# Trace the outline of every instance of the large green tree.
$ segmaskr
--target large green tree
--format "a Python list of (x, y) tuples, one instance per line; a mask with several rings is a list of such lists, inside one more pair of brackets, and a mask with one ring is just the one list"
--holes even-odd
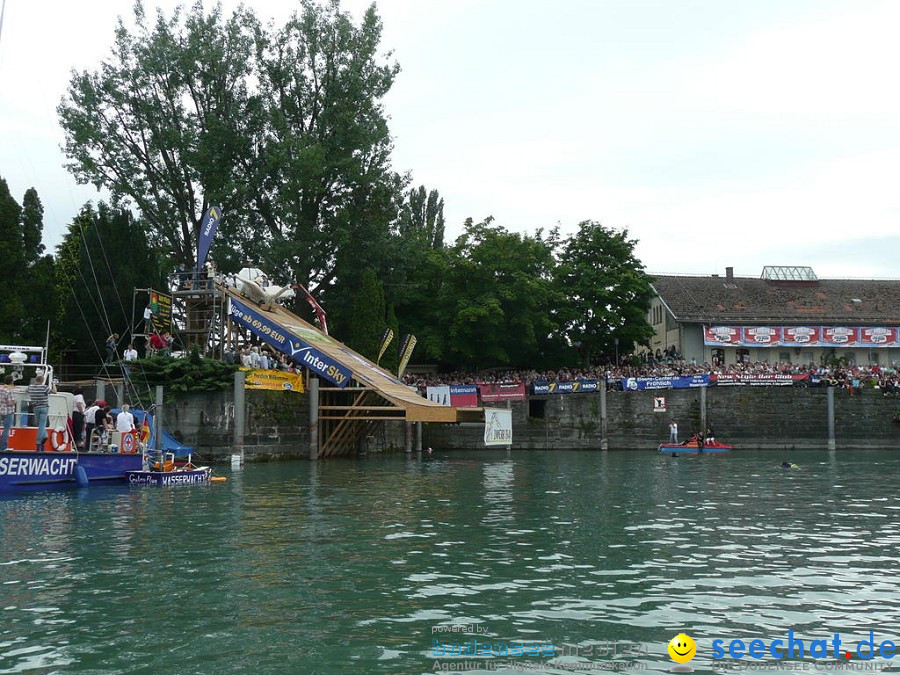
[(266, 163), (257, 165), (248, 183), (249, 199), (259, 216), (255, 221), (270, 244), (267, 258), (274, 266), (290, 270), (297, 281), (329, 287), (336, 279), (342, 254), (350, 258), (356, 271), (373, 265), (373, 257), (382, 254), (389, 223), (396, 212), (396, 199), (403, 182), (389, 169), (392, 144), (382, 103), (399, 69), (396, 64), (384, 63), (379, 54), (382, 27), (373, 5), (365, 13), (358, 27), (336, 1), (323, 5), (303, 0), (300, 9), (281, 29), (260, 36), (260, 89), (267, 118)]
[(579, 349), (586, 364), (600, 356), (611, 360), (618, 349), (623, 354), (629, 352), (637, 345), (645, 344), (654, 331), (645, 319), (652, 295), (649, 277), (633, 252), (637, 242), (628, 238), (628, 229), (617, 231), (594, 221), (585, 221), (579, 224), (578, 231), (563, 242), (554, 276), (554, 286), (562, 299), (555, 314), (569, 343)]
[(552, 284), (556, 231), (545, 237), (540, 230), (533, 236), (510, 232), (488, 220), (474, 225), (469, 219), (464, 231), (451, 249), (452, 259), (438, 297), (439, 311), (443, 314), (439, 327), (445, 337), (443, 361), (471, 368), (498, 366), (528, 368), (544, 364), (544, 354), (555, 351), (552, 345), (556, 331), (551, 310), (558, 300)]
[(346, 343), (358, 352), (374, 361), (376, 359), (381, 337), (385, 328), (385, 304), (383, 287), (375, 271), (367, 268), (362, 274), (360, 287), (353, 295), (352, 307), (354, 316), (347, 336)]
[(21, 331), (21, 338), (24, 343), (31, 345), (41, 345), (46, 342), (48, 327), (53, 331), (59, 315), (59, 306), (54, 285), (55, 263), (53, 255), (43, 255), (45, 248), (42, 242), (43, 230), (43, 207), (36, 189), (29, 187), (23, 198), (21, 224), (25, 272), (20, 290), (22, 301), (26, 310), (23, 317)]
[(445, 344), (442, 315), (435, 302), (447, 275), (452, 255), (444, 242), (444, 201), (436, 190), (427, 191), (423, 185), (409, 190), (405, 195), (392, 231), (389, 266), (385, 273), (385, 298), (387, 306), (397, 319), (397, 325), (392, 327), (400, 334), (410, 333), (416, 335), (418, 340), (415, 355), (418, 360), (434, 363), (442, 360)]
[[(169, 19), (159, 10), (154, 19), (146, 15), (141, 1), (135, 2), (133, 33), (120, 18), (111, 55), (98, 70), (72, 74), (68, 94), (57, 109), (66, 138), (65, 151), (70, 161), (68, 167), (79, 181), (108, 189), (114, 198), (136, 204), (151, 229), (152, 239), (176, 259), (187, 264), (193, 263), (202, 215), (209, 204), (223, 202), (237, 212), (236, 203), (227, 200), (247, 178), (245, 169), (259, 135), (258, 101), (248, 93), (248, 78), (254, 76), (255, 33), (260, 29), (251, 11), (240, 8), (226, 19), (218, 5), (207, 15), (198, 2), (186, 14), (179, 8)], [(232, 235), (232, 249), (247, 239), (240, 236), (240, 217), (231, 217), (221, 226)]]
[(0, 337), (0, 342), (11, 343), (18, 343), (22, 337), (21, 332), (24, 313), (24, 306), (21, 295), (22, 282), (25, 270), (25, 261), (21, 223), (21, 208), (10, 192), (6, 181), (0, 177), (0, 262)]
[[(95, 372), (105, 352), (104, 341), (109, 334), (116, 332), (121, 336), (120, 352), (127, 340), (132, 321), (139, 322), (143, 316), (132, 314), (134, 288), (164, 288), (163, 266), (157, 251), (149, 245), (145, 224), (135, 218), (129, 210), (100, 203), (96, 209), (91, 204), (85, 205), (70, 225), (57, 251), (56, 288), (62, 303), (62, 323), (65, 328), (58, 341), (61, 349), (75, 351), (77, 363), (94, 364)], [(82, 376), (93, 374), (85, 372)]]
[(151, 21), (138, 0), (132, 29), (120, 21), (112, 54), (100, 70), (74, 74), (66, 98), (59, 106), (70, 170), (83, 182), (90, 182), (136, 204), (150, 227), (152, 240), (181, 262), (192, 263), (202, 214), (209, 203), (221, 204), (225, 213), (212, 254), (222, 270), (235, 270), (244, 263), (262, 264), (278, 282), (293, 281), (317, 288), (317, 295), (344, 304), (335, 314), (349, 314), (349, 291), (359, 284), (362, 269), (384, 269), (390, 223), (396, 214), (405, 179), (390, 170), (391, 139), (381, 102), (399, 69), (379, 56), (381, 25), (373, 5), (357, 25), (336, 1), (321, 5), (305, 0), (285, 25), (264, 28), (250, 9), (241, 7), (226, 18), (218, 6), (206, 14), (201, 3), (167, 17), (160, 11)]
[(26, 264), (33, 265), (44, 253), (45, 248), (42, 242), (43, 230), (43, 216), (44, 210), (36, 189), (32, 187), (27, 190), (23, 198), (22, 213), (23, 252)]

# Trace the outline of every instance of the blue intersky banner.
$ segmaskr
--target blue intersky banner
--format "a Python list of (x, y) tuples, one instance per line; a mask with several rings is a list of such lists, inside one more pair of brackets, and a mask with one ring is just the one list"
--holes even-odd
[(230, 314), (233, 321), (248, 328), (252, 333), (305, 367), (327, 379), (342, 388), (348, 384), (352, 376), (351, 371), (328, 355), (317, 349), (285, 329), (267, 317), (234, 298), (230, 298)]
[(222, 209), (218, 206), (211, 206), (207, 211), (201, 225), (198, 242), (198, 248), (197, 269), (199, 270), (203, 265), (208, 254), (214, 236), (222, 216)]
[(699, 375), (685, 376), (645, 377), (631, 378), (622, 378), (622, 386), (624, 390), (638, 390), (657, 389), (680, 388), (692, 388), (709, 386), (710, 381), (709, 374), (697, 374)]

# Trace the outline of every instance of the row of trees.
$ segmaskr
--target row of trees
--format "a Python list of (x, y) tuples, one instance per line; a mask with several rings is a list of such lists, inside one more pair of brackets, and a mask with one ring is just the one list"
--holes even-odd
[[(284, 25), (264, 24), (245, 6), (226, 16), (219, 5), (207, 13), (201, 5), (149, 17), (138, 0), (131, 27), (120, 21), (111, 53), (98, 70), (75, 73), (59, 110), (69, 168), (78, 180), (109, 191), (112, 205), (86, 206), (73, 220), (56, 257), (42, 256), (38, 194), (28, 191), (20, 208), (8, 194), (0, 197), (0, 226), (16, 233), (14, 269), (4, 269), (11, 293), (1, 292), (8, 336), (32, 339), (38, 331), (13, 317), (41, 323), (15, 270), (40, 268), (47, 281), (42, 295), (50, 320), (64, 326), (58, 345), (78, 349), (80, 358), (96, 362), (105, 335), (128, 326), (132, 287), (161, 287), (164, 272), (182, 263), (193, 267), (201, 218), (210, 204), (222, 205), (225, 215), (210, 256), (223, 272), (259, 265), (279, 283), (300, 283), (312, 288), (328, 312), (332, 332), (371, 357), (385, 326), (419, 336), (416, 359), (459, 368), (496, 366), (543, 367), (587, 361), (611, 353), (616, 339), (624, 352), (650, 334), (643, 316), (650, 297), (648, 280), (626, 233), (583, 222), (575, 234), (563, 239), (557, 229), (523, 236), (492, 223), (467, 221), (462, 236), (446, 245), (443, 201), (437, 191), (409, 185), (410, 177), (391, 167), (392, 142), (382, 102), (400, 69), (380, 52), (381, 23), (373, 4), (357, 24), (334, 0), (324, 5), (305, 0)], [(294, 310), (306, 314), (307, 306), (299, 299)]]
[[(617, 342), (623, 352), (646, 341), (652, 332), (644, 318), (650, 297), (649, 279), (633, 252), (635, 242), (626, 234), (586, 220), (571, 237), (561, 238), (558, 229), (527, 235), (509, 231), (488, 219), (480, 223), (466, 222), (463, 234), (450, 246), (443, 242), (443, 206), (437, 192), (418, 188), (407, 192), (381, 268), (370, 266), (359, 269), (360, 284), (335, 311), (328, 307), (332, 332), (365, 355), (374, 357), (385, 326), (399, 334), (414, 333), (419, 340), (415, 359), (450, 368), (492, 367), (545, 368), (579, 364), (611, 357)], [(36, 191), (28, 190), (20, 208), (0, 177), (0, 231), (6, 259), (17, 262), (2, 267), (0, 298), (5, 302), (0, 329), (5, 342), (43, 344), (49, 323), (54, 350), (75, 350), (81, 363), (98, 363), (104, 351), (104, 339), (113, 331), (125, 335), (134, 317), (131, 292), (136, 288), (166, 288), (166, 275), (175, 265), (165, 248), (152, 243), (149, 225), (124, 208), (86, 205), (73, 219), (55, 255), (41, 255), (42, 209)]]

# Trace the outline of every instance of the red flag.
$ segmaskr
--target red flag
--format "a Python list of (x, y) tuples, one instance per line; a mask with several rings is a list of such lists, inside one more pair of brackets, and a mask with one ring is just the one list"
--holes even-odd
[(140, 439), (141, 443), (146, 444), (149, 440), (151, 435), (151, 431), (147, 415), (145, 415), (141, 426), (140, 435)]

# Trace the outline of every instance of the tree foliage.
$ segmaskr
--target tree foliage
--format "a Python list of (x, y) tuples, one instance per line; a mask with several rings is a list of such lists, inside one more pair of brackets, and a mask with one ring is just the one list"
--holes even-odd
[(44, 252), (45, 248), (42, 242), (43, 232), (43, 216), (44, 210), (36, 189), (32, 187), (27, 190), (23, 198), (22, 211), (22, 223), (23, 253), (26, 264), (30, 266), (36, 263)]
[[(322, 4), (305, 0), (285, 23), (264, 26), (245, 5), (226, 15), (218, 5), (208, 12), (199, 1), (186, 10), (148, 15), (137, 0), (132, 24), (118, 23), (110, 56), (99, 69), (74, 74), (59, 110), (69, 168), (79, 180), (111, 191), (114, 207), (85, 208), (75, 219), (59, 251), (56, 276), (68, 342), (96, 363), (105, 335), (128, 325), (120, 311), (133, 287), (159, 286), (161, 260), (193, 264), (202, 215), (210, 204), (222, 205), (225, 214), (210, 255), (222, 271), (236, 271), (247, 264), (264, 267), (274, 281), (308, 286), (329, 313), (332, 332), (373, 357), (385, 325), (419, 337), (416, 358), (450, 368), (503, 367), (554, 367), (571, 363), (577, 348), (585, 360), (612, 355), (616, 339), (623, 354), (652, 334), (644, 318), (650, 295), (649, 281), (627, 235), (587, 220), (564, 242), (556, 231), (518, 234), (491, 223), (469, 221), (452, 247), (445, 244), (444, 202), (436, 189), (408, 188), (409, 178), (391, 169), (392, 142), (383, 103), (400, 69), (381, 50), (382, 26), (373, 4), (357, 23), (335, 0)], [(0, 288), (17, 284), (12, 270), (31, 265), (36, 276), (47, 272), (40, 245), (42, 210), (36, 195), (26, 194), (23, 217), (4, 184), (0, 184), (0, 251), (10, 263), (0, 274)], [(0, 296), (0, 329), (14, 336), (22, 324), (21, 293)], [(85, 252), (101, 252), (105, 245), (107, 271)], [(301, 292), (292, 309), (309, 317)], [(138, 221), (121, 208), (132, 205), (141, 211)]]
[(202, 215), (209, 203), (220, 203), (225, 213), (212, 254), (222, 270), (235, 271), (246, 263), (262, 263), (278, 282), (292, 281), (317, 287), (336, 304), (343, 304), (365, 268), (384, 268), (390, 222), (394, 219), (404, 179), (390, 170), (391, 139), (381, 102), (399, 69), (378, 56), (382, 25), (372, 6), (357, 26), (336, 1), (323, 6), (307, 0), (283, 26), (263, 28), (251, 10), (242, 6), (226, 18), (218, 6), (206, 14), (201, 3), (167, 17), (160, 11), (149, 21), (139, 0), (136, 5), (133, 30), (120, 21), (111, 56), (99, 71), (76, 73), (58, 110), (65, 133), (69, 167), (79, 180), (109, 189), (114, 197), (135, 203), (151, 227), (151, 240), (176, 260), (192, 264)]
[(186, 358), (173, 358), (169, 356), (155, 356), (133, 362), (130, 367), (131, 381), (140, 399), (152, 401), (156, 386), (164, 386), (167, 400), (174, 400), (187, 393), (197, 391), (218, 391), (226, 389), (234, 385), (234, 373), (240, 367), (216, 360), (203, 358), (197, 350), (192, 350)]
[(206, 207), (235, 193), (235, 185), (247, 180), (243, 168), (250, 159), (258, 116), (257, 103), (248, 93), (247, 78), (253, 75), (255, 18), (248, 10), (239, 9), (226, 20), (217, 5), (207, 16), (198, 2), (185, 16), (180, 9), (167, 19), (160, 10), (153, 21), (145, 14), (141, 1), (135, 3), (134, 34), (120, 21), (111, 55), (98, 71), (73, 74), (66, 99), (57, 108), (65, 135), (68, 167), (79, 181), (108, 189), (115, 199), (136, 204), (152, 229), (153, 241), (175, 259), (192, 265), (201, 219)]
[(79, 363), (99, 364), (105, 354), (104, 342), (109, 334), (116, 332), (121, 335), (120, 352), (129, 339), (128, 334), (132, 319), (132, 295), (135, 288), (165, 288), (163, 268), (158, 252), (150, 246), (143, 223), (126, 210), (109, 206), (101, 202), (96, 209), (86, 204), (70, 225), (57, 253), (56, 286), (58, 296), (63, 300), (61, 323), (64, 329), (58, 340), (60, 348), (76, 351)]
[(24, 306), (20, 293), (25, 265), (22, 233), (20, 224), (21, 208), (9, 191), (8, 185), (4, 179), (0, 178), (0, 260), (2, 264), (0, 268), (0, 340), (7, 343), (17, 344), (20, 340)]
[(587, 363), (596, 355), (612, 356), (616, 350), (616, 339), (620, 353), (627, 353), (637, 345), (645, 344), (652, 334), (652, 327), (645, 321), (652, 294), (649, 276), (645, 274), (643, 264), (633, 255), (637, 241), (628, 239), (628, 229), (620, 231), (613, 230), (593, 221), (580, 222), (578, 231), (563, 243), (553, 284), (565, 301), (561, 303), (556, 314), (560, 327), (569, 343), (580, 348)]
[(468, 220), (464, 231), (452, 248), (453, 259), (446, 282), (439, 297), (446, 312), (445, 330), (447, 335), (445, 358), (472, 367), (501, 366), (528, 367), (541, 359), (542, 348), (553, 333), (551, 310), (554, 298), (552, 285), (554, 234), (545, 240), (540, 231), (534, 236), (522, 235), (491, 224), (491, 218), (477, 225)]
[(353, 297), (352, 305), (353, 309), (353, 320), (348, 322), (350, 327), (346, 344), (364, 356), (374, 361), (376, 359), (381, 337), (385, 328), (385, 304), (383, 287), (375, 271), (370, 268), (363, 272), (360, 287)]

